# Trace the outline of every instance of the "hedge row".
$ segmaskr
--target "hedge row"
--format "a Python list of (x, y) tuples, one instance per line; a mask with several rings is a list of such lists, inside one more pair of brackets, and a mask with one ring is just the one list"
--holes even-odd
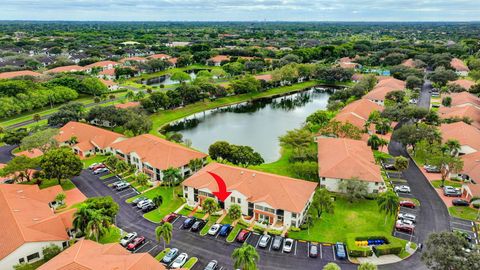
[[(353, 234), (347, 234), (347, 249), (350, 257), (367, 257), (372, 256), (373, 252), (378, 256), (390, 254), (394, 254), (399, 255), (404, 248), (406, 241), (401, 239), (396, 238), (383, 232), (369, 232), (371, 233)], [(374, 239), (384, 239), (387, 244), (379, 245), (372, 249), (370, 246), (357, 246), (354, 241), (366, 241)]]

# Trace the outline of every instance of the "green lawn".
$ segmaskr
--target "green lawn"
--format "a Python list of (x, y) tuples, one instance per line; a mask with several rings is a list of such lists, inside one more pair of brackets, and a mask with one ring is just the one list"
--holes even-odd
[(182, 108), (171, 110), (163, 111), (153, 114), (150, 116), (153, 122), (153, 126), (150, 133), (158, 135), (158, 131), (160, 127), (173, 121), (199, 112), (219, 107), (239, 103), (245, 101), (292, 92), (311, 87), (320, 83), (316, 81), (310, 81), (283, 87), (273, 88), (263, 92), (238, 95), (220, 98), (213, 101), (207, 100), (188, 105)]
[[(158, 195), (161, 195), (163, 198), (163, 204), (159, 208), (145, 214), (144, 217), (149, 220), (153, 222), (160, 222), (164, 216), (178, 209), (183, 203), (182, 198), (178, 197), (173, 198), (172, 188), (168, 187), (161, 186), (126, 200), (129, 204), (135, 198), (140, 196), (144, 196), (148, 198), (152, 199)], [(177, 194), (181, 190), (180, 186), (174, 188)]]
[[(192, 210), (191, 209), (183, 208), (179, 213), (180, 215), (187, 216), (191, 213)], [(199, 210), (197, 210), (194, 214), (193, 216), (200, 219), (204, 217), (203, 216), (206, 214), (203, 211)]]
[(83, 160), (82, 160), (85, 169), (87, 168), (94, 163), (99, 163), (103, 162), (106, 158), (106, 156), (102, 155), (96, 155), (92, 156)]
[(333, 243), (339, 241), (345, 242), (347, 233), (358, 233), (376, 231), (384, 232), (390, 234), (393, 228), (394, 220), (393, 216), (387, 218), (386, 226), (384, 223), (385, 215), (379, 211), (377, 204), (375, 200), (362, 200), (358, 202), (350, 204), (347, 200), (341, 197), (336, 197), (334, 214), (323, 214), (321, 219), (317, 220), (310, 229), (310, 233), (306, 230), (295, 232), (289, 232), (288, 236), (292, 238), (320, 242), (328, 242)]
[(449, 212), (451, 216), (468, 220), (474, 221), (478, 220), (477, 218), (479, 213), (478, 209), (470, 208), (472, 207), (457, 206), (453, 206), (448, 208)]
[[(445, 182), (445, 186), (451, 186), (457, 188), (461, 188), (462, 186), (462, 182), (456, 181), (452, 181), (446, 180)], [(442, 181), (440, 180), (435, 180), (430, 183), (436, 188), (440, 188), (442, 183)]]
[[(39, 186), (41, 190), (42, 189), (47, 188), (53, 186), (58, 185), (58, 181), (54, 179), (46, 179), (48, 180), (43, 180)], [(61, 186), (63, 190), (70, 190), (76, 188), (76, 186), (71, 182), (72, 181), (68, 179), (66, 180), (62, 180), (61, 182)], [(19, 184), (34, 185), (37, 183), (31, 181), (29, 182), (23, 182)]]
[(289, 157), (291, 156), (292, 150), (293, 149), (289, 148), (282, 147), (282, 151), (281, 156), (277, 161), (271, 163), (267, 163), (256, 166), (251, 166), (248, 168), (252, 169), (262, 171), (264, 172), (277, 174), (290, 177), (294, 177), (291, 173), (289, 169)]
[(120, 240), (122, 236), (120, 233), (120, 229), (114, 226), (112, 226), (106, 234), (100, 238), (99, 239), (99, 243), (105, 244), (108, 243), (119, 243)]

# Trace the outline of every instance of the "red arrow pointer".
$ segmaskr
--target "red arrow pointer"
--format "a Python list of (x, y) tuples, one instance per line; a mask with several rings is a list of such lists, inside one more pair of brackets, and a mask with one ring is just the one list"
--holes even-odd
[(213, 192), (214, 195), (221, 201), (225, 201), (225, 199), (232, 193), (227, 191), (225, 182), (224, 181), (220, 176), (216, 174), (211, 172), (206, 172), (209, 174), (214, 178), (217, 183), (219, 191), (217, 192)]

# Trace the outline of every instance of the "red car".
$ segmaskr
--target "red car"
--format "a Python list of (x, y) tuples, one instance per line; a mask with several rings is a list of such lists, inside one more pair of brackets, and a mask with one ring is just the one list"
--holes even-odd
[(416, 207), (415, 203), (411, 201), (406, 200), (404, 201), (400, 201), (400, 206), (410, 208), (414, 208)]
[(241, 230), (239, 234), (237, 236), (236, 240), (241, 243), (245, 242), (249, 235), (250, 235), (250, 231), (249, 231), (245, 229)]
[(97, 165), (93, 167), (92, 166), (92, 171), (94, 171), (101, 168), (105, 168), (106, 166), (103, 164), (99, 164)]
[(131, 251), (135, 250), (144, 243), (145, 243), (145, 237), (141, 236), (136, 238), (132, 241), (132, 242), (128, 244), (127, 249)]
[(162, 222), (165, 223), (167, 222), (170, 223), (178, 217), (178, 214), (174, 213), (170, 213), (172, 214), (169, 214), (162, 219)]
[(399, 223), (397, 223), (395, 227), (397, 231), (399, 231), (411, 234), (414, 232), (414, 228), (416, 228), (412, 225), (410, 225)]

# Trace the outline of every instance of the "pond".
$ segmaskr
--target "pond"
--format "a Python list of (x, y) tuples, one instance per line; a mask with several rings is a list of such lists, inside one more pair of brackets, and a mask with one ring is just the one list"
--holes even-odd
[(318, 110), (326, 109), (328, 99), (333, 88), (316, 87), (317, 88), (286, 96), (252, 101), (206, 111), (176, 121), (164, 128), (163, 132), (175, 131), (183, 134), (183, 138), (191, 140), (193, 147), (208, 154), (208, 148), (212, 143), (222, 140), (233, 144), (250, 146), (262, 156), (266, 163), (276, 161), (280, 156), (280, 147), (278, 137), (295, 128), (301, 127), (307, 116)]
[[(174, 80), (171, 79), (171, 74), (166, 74), (164, 75), (147, 79), (139, 81), (142, 85), (143, 84), (151, 86), (157, 86), (164, 85), (166, 86), (171, 85), (178, 84), (181, 82)], [(196, 73), (193, 71), (186, 71), (186, 73), (190, 75), (190, 80), (194, 80), (196, 77)]]

